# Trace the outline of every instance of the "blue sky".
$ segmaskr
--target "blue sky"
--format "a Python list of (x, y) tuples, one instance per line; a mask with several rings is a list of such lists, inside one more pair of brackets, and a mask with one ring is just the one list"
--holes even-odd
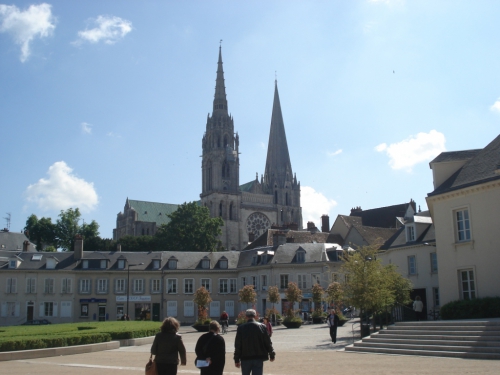
[(264, 170), (276, 74), (293, 170), (302, 184), (303, 223), (313, 219), (319, 227), (321, 214), (349, 214), (352, 207), (375, 208), (414, 200), (426, 210), (425, 196), (434, 189), (428, 162), (442, 151), (482, 148), (500, 133), (500, 50), (498, 45), (500, 2), (488, 1), (182, 1), (65, 1), (0, 3), (0, 149), (2, 154), (0, 212), (2, 219), (11, 213), (11, 231), (21, 231), (29, 214), (56, 218), (60, 210), (78, 206), (83, 211), (84, 221), (97, 220), (102, 237), (111, 237), (117, 213), (123, 209), (126, 198), (171, 203), (197, 200), (201, 191), (201, 141), (213, 100), (219, 39), (223, 39), (222, 47), (228, 102), (240, 140), (240, 183), (249, 182)]

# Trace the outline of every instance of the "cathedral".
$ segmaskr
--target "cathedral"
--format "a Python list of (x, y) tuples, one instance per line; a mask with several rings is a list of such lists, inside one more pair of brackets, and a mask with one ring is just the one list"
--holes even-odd
[[(200, 204), (208, 208), (212, 217), (221, 216), (224, 222), (221, 239), (223, 246), (228, 250), (241, 250), (272, 226), (279, 227), (302, 228), (302, 215), (300, 201), (300, 184), (292, 170), (277, 86), (275, 81), (274, 97), (265, 170), (259, 181), (258, 173), (253, 181), (240, 185), (239, 178), (239, 138), (234, 128), (234, 118), (229, 114), (224, 77), (221, 47), (219, 47), (215, 92), (212, 110), (212, 114), (207, 117), (206, 130), (202, 140), (202, 184)], [(158, 226), (164, 223), (167, 212), (162, 212), (162, 206), (172, 209), (174, 205), (159, 203), (127, 200), (123, 213), (118, 213), (116, 229), (112, 232), (115, 240), (125, 235), (144, 235), (144, 228), (148, 228), (146, 233), (154, 234)], [(152, 216), (144, 207), (155, 213)]]

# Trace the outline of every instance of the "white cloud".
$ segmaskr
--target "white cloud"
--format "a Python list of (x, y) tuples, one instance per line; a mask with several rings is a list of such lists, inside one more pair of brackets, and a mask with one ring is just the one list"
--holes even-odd
[(59, 161), (50, 166), (47, 173), (49, 175), (47, 179), (42, 178), (34, 184), (28, 186), (25, 192), (26, 198), (29, 202), (35, 202), (42, 210), (64, 210), (72, 207), (74, 208), (78, 207), (83, 212), (87, 212), (92, 210), (98, 205), (98, 197), (93, 185), (93, 183), (89, 183), (73, 174), (73, 170), (63, 161)]
[(91, 134), (92, 132), (92, 125), (88, 123), (84, 122), (81, 123), (82, 132), (85, 134)]
[(412, 170), (412, 167), (419, 163), (429, 161), (431, 160), (440, 153), (446, 150), (445, 145), (446, 140), (444, 134), (432, 129), (429, 133), (419, 133), (415, 136), (412, 136), (398, 143), (390, 144), (388, 147), (387, 144), (383, 143), (375, 147), (375, 150), (379, 152), (385, 152), (390, 159), (389, 164), (391, 168), (396, 170), (403, 169), (409, 172)]
[(55, 18), (51, 12), (51, 5), (42, 2), (42, 4), (29, 6), (26, 10), (22, 11), (14, 5), (8, 5), (0, 4), (0, 32), (4, 32), (10, 34), (13, 38), (15, 43), (21, 46), (21, 54), (20, 58), (21, 62), (25, 62), (30, 55), (30, 44), (36, 37), (43, 38), (50, 36), (55, 28)]
[(497, 99), (497, 100), (490, 108), (491, 111), (498, 112), (500, 113), (500, 98)]
[(301, 199), (303, 222), (306, 223), (309, 221), (313, 221), (319, 228), (321, 225), (320, 219), (322, 215), (327, 214), (331, 217), (330, 211), (337, 205), (337, 202), (333, 200), (328, 198), (321, 193), (316, 191), (313, 187), (303, 186), (301, 188)]
[(72, 44), (79, 45), (83, 43), (83, 42), (98, 43), (102, 41), (107, 44), (113, 44), (125, 37), (125, 35), (132, 31), (132, 23), (119, 17), (111, 16), (104, 16), (100, 15), (95, 19), (91, 20), (96, 26), (95, 28), (83, 30), (78, 32), (79, 39)]
[(111, 132), (108, 132), (107, 135), (108, 137), (117, 138), (121, 138), (121, 135)]
[(342, 153), (342, 149), (339, 149), (333, 152), (331, 152), (327, 151), (327, 155), (331, 157), (338, 155)]

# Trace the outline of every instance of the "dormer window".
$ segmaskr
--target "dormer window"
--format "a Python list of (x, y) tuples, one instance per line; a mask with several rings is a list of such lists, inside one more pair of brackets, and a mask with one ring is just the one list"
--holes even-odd
[(177, 269), (177, 261), (178, 263), (177, 259), (169, 259), (168, 262), (168, 269), (175, 270), (173, 269)]
[(100, 263), (100, 268), (102, 269), (106, 269), (107, 267), (107, 261), (105, 260), (101, 260)]
[(153, 261), (153, 269), (159, 269), (160, 267), (160, 260), (156, 259), (154, 260)]
[(16, 269), (17, 267), (17, 261), (15, 260), (9, 260), (9, 269)]
[(221, 259), (219, 262), (219, 267), (222, 269), (227, 269), (228, 267), (228, 263), (227, 259)]
[(123, 259), (119, 259), (118, 261), (117, 268), (120, 269), (125, 269), (125, 260)]
[(46, 268), (49, 269), (55, 269), (56, 267), (56, 259), (54, 258), (48, 258), (46, 262)]
[(252, 265), (257, 265), (258, 263), (258, 255), (254, 255), (252, 258)]
[(210, 260), (208, 259), (203, 259), (201, 262), (201, 268), (205, 269), (209, 269), (210, 267)]
[(89, 267), (89, 261), (87, 260), (83, 260), (82, 264), (82, 268), (84, 269), (88, 269)]
[(299, 263), (304, 263), (305, 261), (305, 251), (297, 251), (296, 256), (296, 262)]
[(410, 225), (406, 226), (406, 236), (407, 242), (410, 242), (415, 241), (415, 228), (413, 225)]
[(267, 254), (263, 254), (262, 256), (261, 254), (261, 264), (267, 264), (267, 260), (268, 256)]

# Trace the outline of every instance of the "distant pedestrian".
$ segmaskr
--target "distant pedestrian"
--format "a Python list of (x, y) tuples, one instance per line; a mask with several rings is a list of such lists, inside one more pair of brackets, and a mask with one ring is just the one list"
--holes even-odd
[(156, 363), (158, 375), (176, 375), (180, 357), (180, 362), (182, 366), (186, 366), (186, 350), (183, 343), (182, 338), (178, 333), (180, 324), (174, 317), (169, 317), (164, 320), (160, 330), (160, 333), (156, 334), (154, 341), (151, 348), (151, 356), (155, 356), (154, 360)]
[(269, 335), (269, 337), (272, 337), (273, 330), (272, 325), (268, 317), (264, 317), (263, 319), (263, 323), (266, 327), (267, 331)]
[(415, 299), (415, 301), (413, 303), (413, 309), (415, 312), (417, 321), (418, 321), (422, 320), (423, 316), (422, 317), (422, 312), (424, 308), (423, 302), (421, 300), (420, 296), (416, 296)]
[(338, 324), (339, 322), (339, 318), (336, 312), (333, 308), (327, 318), (327, 323), (329, 327), (330, 335), (331, 339), (333, 343), (336, 343), (337, 331)]
[(217, 321), (212, 321), (209, 325), (209, 332), (199, 337), (195, 349), (196, 356), (197, 360), (207, 361), (210, 365), (207, 367), (200, 367), (200, 375), (222, 375), (225, 364), (225, 341), (223, 337), (219, 335), (220, 329), (221, 327)]
[(249, 308), (246, 312), (247, 323), (238, 326), (235, 341), (234, 360), (236, 368), (241, 368), (242, 375), (263, 375), (263, 362), (269, 359), (272, 363), (275, 358), (275, 354), (270, 337), (265, 326), (255, 320), (256, 315), (256, 311)]

